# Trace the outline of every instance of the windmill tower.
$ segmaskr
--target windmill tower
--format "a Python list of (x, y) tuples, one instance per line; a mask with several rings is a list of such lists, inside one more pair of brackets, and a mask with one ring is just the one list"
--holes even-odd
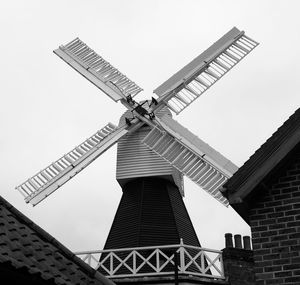
[[(228, 202), (219, 189), (237, 169), (235, 165), (172, 118), (171, 112), (178, 114), (193, 102), (222, 77), (258, 44), (236, 28), (233, 28), (210, 47), (191, 62), (154, 90), (156, 97), (142, 102), (135, 101), (135, 96), (142, 91), (140, 87), (106, 61), (78, 38), (54, 51), (62, 59), (116, 102), (120, 102), (128, 109), (121, 118), (118, 126), (110, 123), (65, 155), (17, 187), (27, 202), (36, 205), (77, 174), (112, 146), (118, 142), (117, 167), (117, 180), (122, 188), (123, 194), (108, 237), (104, 249), (145, 247), (178, 244), (183, 241), (191, 246), (201, 247), (182, 199), (184, 195), (183, 182), (183, 175), (185, 175), (223, 204), (228, 206)], [(205, 268), (206, 260), (203, 256), (201, 263)], [(210, 272), (208, 267), (206, 275)]]

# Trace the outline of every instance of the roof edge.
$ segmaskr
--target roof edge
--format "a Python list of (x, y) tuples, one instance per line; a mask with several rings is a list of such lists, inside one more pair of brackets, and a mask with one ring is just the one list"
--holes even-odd
[(258, 170), (251, 174), (247, 180), (233, 193), (228, 195), (228, 199), (230, 204), (238, 203), (242, 202), (263, 179), (282, 161), (285, 157), (300, 141), (300, 129), (298, 129), (292, 136), (273, 153), (271, 157), (264, 162), (259, 168)]
[(224, 190), (224, 194), (229, 200), (230, 204), (241, 203), (254, 189), (284, 158), (300, 141), (300, 107), (272, 134), (273, 135), (262, 144), (260, 148), (255, 151), (255, 152), (238, 170), (223, 186)]
[(48, 242), (52, 244), (59, 249), (64, 256), (77, 265), (88, 275), (97, 279), (98, 280), (107, 284), (115, 284), (90, 266), (78, 257), (70, 250), (43, 229), (22, 213), (0, 195), (0, 204), (2, 204), (13, 214), (25, 224), (35, 232), (43, 239)]

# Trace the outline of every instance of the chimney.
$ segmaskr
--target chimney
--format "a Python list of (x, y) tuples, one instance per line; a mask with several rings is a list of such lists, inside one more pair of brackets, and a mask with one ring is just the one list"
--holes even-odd
[(222, 251), (223, 253), (224, 271), (225, 275), (228, 280), (230, 285), (255, 285), (254, 263), (253, 258), (253, 253), (251, 249), (251, 240), (249, 236), (245, 236), (243, 237), (239, 234), (235, 234), (234, 236), (230, 233), (225, 233), (225, 247)]

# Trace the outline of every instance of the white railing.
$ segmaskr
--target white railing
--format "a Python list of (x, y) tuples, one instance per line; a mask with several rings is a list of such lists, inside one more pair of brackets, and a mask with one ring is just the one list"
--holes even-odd
[(108, 278), (115, 278), (162, 275), (174, 275), (176, 270), (176, 263), (178, 275), (190, 275), (199, 276), (216, 279), (224, 279), (223, 263), (221, 251), (186, 245), (181, 241), (181, 244), (171, 245), (146, 247), (128, 248), (77, 252), (75, 254), (95, 269), (98, 270)]

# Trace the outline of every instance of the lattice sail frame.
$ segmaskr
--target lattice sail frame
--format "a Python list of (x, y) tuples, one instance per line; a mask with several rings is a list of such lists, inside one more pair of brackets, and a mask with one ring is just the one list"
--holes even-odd
[(130, 95), (133, 97), (143, 90), (143, 89), (136, 84), (131, 80), (99, 55), (78, 38), (65, 45), (61, 45), (54, 53), (56, 54), (72, 67), (115, 101), (126, 99), (126, 96)]
[(157, 128), (153, 128), (144, 139), (142, 142), (150, 149), (167, 161), (174, 167), (194, 182), (217, 200), (226, 206), (229, 204), (227, 199), (222, 194), (219, 189), (238, 168), (230, 161), (222, 155), (177, 122), (168, 116), (163, 116), (159, 121), (160, 126), (163, 126), (163, 130)]
[(66, 154), (18, 186), (16, 188), (24, 197), (26, 202), (29, 202), (35, 205), (41, 201), (81, 171), (105, 151), (118, 141), (118, 140), (128, 132), (125, 128), (118, 128), (110, 122), (103, 128), (87, 139), (82, 143)]
[(258, 44), (258, 43), (246, 36), (244, 32), (234, 27), (210, 47), (196, 58), (176, 73), (169, 79), (154, 90), (154, 93), (158, 95), (159, 99), (165, 102), (168, 107), (177, 114), (181, 112), (222, 77), (243, 58), (253, 50)]

